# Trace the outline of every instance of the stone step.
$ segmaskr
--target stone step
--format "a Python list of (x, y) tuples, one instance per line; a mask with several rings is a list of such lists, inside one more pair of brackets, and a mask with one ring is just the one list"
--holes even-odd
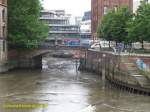
[(131, 76), (135, 77), (135, 78), (139, 84), (143, 87), (145, 87), (150, 88), (150, 82), (147, 78), (147, 77), (139, 73), (141, 72), (139, 70), (135, 63), (131, 62), (128, 61), (130, 60), (124, 59), (122, 60), (123, 64), (125, 64), (127, 67), (127, 69)]
[(148, 82), (147, 78), (143, 76), (135, 76), (137, 80), (138, 80), (142, 82)]
[(135, 63), (131, 62), (126, 62), (128, 61), (124, 62), (124, 64), (133, 65), (135, 65)]
[(132, 67), (126, 66), (130, 69), (134, 69), (138, 70), (138, 68), (136, 67)]
[(138, 67), (134, 64), (130, 64), (124, 63), (127, 67), (132, 67), (136, 68)]
[(136, 65), (134, 63), (128, 62), (124, 62), (124, 64), (131, 65)]
[(141, 86), (150, 86), (150, 82), (149, 81), (145, 76), (142, 76), (138, 77), (140, 76), (135, 76), (135, 77)]
[(131, 76), (138, 77), (143, 77), (143, 75), (133, 75)]
[(138, 69), (136, 68), (128, 68), (128, 72), (129, 71), (137, 72), (136, 71), (138, 72)]
[(132, 76), (135, 76), (138, 75), (136, 76), (140, 75), (138, 72), (130, 72)]
[(137, 68), (137, 67), (134, 63), (133, 65), (125, 64), (127, 67), (132, 68)]

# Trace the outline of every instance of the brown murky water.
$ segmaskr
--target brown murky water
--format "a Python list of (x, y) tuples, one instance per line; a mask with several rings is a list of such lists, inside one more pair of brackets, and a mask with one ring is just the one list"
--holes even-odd
[[(108, 85), (104, 87), (101, 79), (99, 75), (91, 74), (93, 73), (82, 72), (76, 71), (76, 66), (75, 61), (65, 59), (47, 58), (43, 58), (43, 70), (15, 70), (8, 73), (2, 74), (0, 76), (0, 112), (150, 112), (150, 97), (143, 96), (132, 94), (126, 92), (120, 91)], [(3, 108), (7, 104), (48, 104), (48, 106), (44, 108), (36, 108), (32, 109), (20, 108), (17, 109), (13, 108)]]

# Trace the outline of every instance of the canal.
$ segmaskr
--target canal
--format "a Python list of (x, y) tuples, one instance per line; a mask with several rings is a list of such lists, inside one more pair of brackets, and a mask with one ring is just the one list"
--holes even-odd
[[(0, 74), (0, 112), (150, 112), (150, 97), (133, 94), (123, 91), (121, 91), (112, 87), (106, 83), (105, 86), (100, 76), (92, 73), (84, 72), (80, 72), (76, 70), (76, 62), (75, 60), (55, 58), (49, 57), (44, 57), (43, 60), (43, 70), (14, 70), (4, 74)], [(9, 105), (15, 105), (23, 104), (22, 105), (29, 104), (27, 105), (38, 104), (49, 104), (42, 108), (27, 108), (9, 108), (5, 106)]]

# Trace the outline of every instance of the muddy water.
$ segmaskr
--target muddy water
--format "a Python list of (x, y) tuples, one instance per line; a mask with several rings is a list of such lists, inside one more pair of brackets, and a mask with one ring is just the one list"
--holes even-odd
[[(93, 73), (81, 72), (77, 71), (75, 61), (67, 59), (45, 58), (43, 60), (43, 70), (15, 70), (8, 73), (2, 74), (0, 76), (0, 112), (150, 112), (150, 97), (143, 96), (132, 94), (126, 92), (120, 91), (110, 86), (106, 83), (106, 86), (104, 86), (101, 79), (99, 75), (91, 74)], [(32, 108), (34, 109), (28, 108), (3, 108), (7, 104), (48, 104), (48, 106), (44, 108)]]

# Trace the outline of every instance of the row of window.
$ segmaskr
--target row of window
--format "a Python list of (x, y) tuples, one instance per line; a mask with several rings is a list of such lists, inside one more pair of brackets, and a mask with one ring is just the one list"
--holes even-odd
[(6, 42), (7, 41), (3, 40), (3, 52), (7, 51), (6, 50)]
[[(7, 2), (7, 0), (0, 0), (0, 4), (2, 4), (2, 6), (0, 8), (1, 8), (0, 13), (0, 33), (1, 31), (0, 36), (1, 38), (5, 38), (6, 36), (6, 26), (7, 22), (6, 24), (7, 20), (7, 12), (5, 6)], [(2, 40), (4, 39), (0, 40), (0, 45), (1, 49), (0, 47), (1, 52), (6, 52), (7, 48), (7, 45), (6, 40)]]
[[(105, 5), (104, 8), (104, 15), (107, 14), (109, 10), (109, 6), (107, 5)], [(114, 10), (116, 11), (118, 7), (117, 4), (115, 7), (114, 5)]]
[[(103, 11), (104, 16), (106, 14), (107, 14), (110, 8), (109, 5), (105, 5), (103, 8), (104, 13)], [(118, 6), (116, 4), (114, 7), (115, 12), (117, 10)], [(95, 20), (99, 19), (95, 16), (95, 19), (93, 16), (94, 21)], [(95, 12), (94, 10), (93, 13)]]
[(2, 24), (1, 26), (0, 24), (1, 30), (1, 37), (6, 37), (6, 25), (5, 27), (6, 23), (5, 25), (6, 19), (6, 11), (4, 7), (0, 13), (2, 21), (1, 20)]
[(69, 22), (65, 20), (41, 20), (44, 22), (48, 24), (60, 24), (67, 25)]
[(6, 40), (0, 40), (0, 51), (6, 52), (7, 45)]
[(80, 35), (76, 33), (72, 34), (51, 34), (50, 32), (49, 37), (55, 37), (62, 38), (62, 37), (64, 38), (75, 37), (73, 38), (80, 37)]
[(50, 27), (50, 30), (53, 31), (78, 31), (81, 30), (77, 27)]
[(4, 8), (2, 11), (2, 21), (5, 22), (6, 20), (6, 13)]

